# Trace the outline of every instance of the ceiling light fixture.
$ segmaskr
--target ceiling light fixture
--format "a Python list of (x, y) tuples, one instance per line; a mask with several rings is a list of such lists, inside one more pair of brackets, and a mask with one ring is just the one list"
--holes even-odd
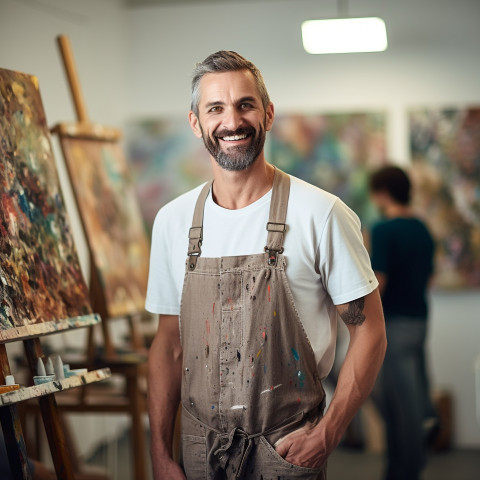
[(385, 23), (381, 18), (375, 17), (367, 17), (365, 18), (341, 18), (318, 20), (309, 20), (302, 23), (302, 36), (304, 49), (311, 54), (328, 54), (339, 53), (372, 52), (382, 51), (386, 50), (388, 44)]

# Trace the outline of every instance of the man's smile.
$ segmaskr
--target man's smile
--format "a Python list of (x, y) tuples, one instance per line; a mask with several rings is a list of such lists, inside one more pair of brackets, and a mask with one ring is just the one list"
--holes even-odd
[(236, 130), (226, 130), (224, 129), (214, 134), (214, 135), (218, 142), (222, 141), (231, 146), (240, 146), (250, 142), (252, 137), (257, 133), (253, 127), (243, 127)]
[(242, 134), (240, 135), (235, 135), (220, 137), (223, 141), (237, 141), (242, 140), (247, 138), (249, 136), (246, 134)]

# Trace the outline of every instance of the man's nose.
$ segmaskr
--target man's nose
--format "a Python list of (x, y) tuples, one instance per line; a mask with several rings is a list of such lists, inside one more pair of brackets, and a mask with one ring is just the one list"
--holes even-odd
[(235, 108), (230, 108), (225, 110), (223, 119), (222, 123), (224, 127), (229, 130), (233, 131), (237, 129), (243, 125), (243, 118), (242, 113)]

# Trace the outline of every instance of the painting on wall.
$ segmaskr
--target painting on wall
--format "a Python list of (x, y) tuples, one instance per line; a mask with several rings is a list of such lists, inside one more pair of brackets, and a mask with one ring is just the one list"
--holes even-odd
[(451, 109), (417, 109), (409, 112), (410, 144), (412, 163), (412, 177), (416, 187), (415, 205), (428, 224), (437, 242), (436, 263), (436, 283), (439, 287), (452, 288), (480, 288), (480, 107)]
[(149, 244), (128, 166), (121, 146), (118, 142), (66, 136), (60, 136), (61, 143), (91, 252), (104, 296), (108, 316), (113, 318), (143, 312), (148, 274)]
[(140, 206), (147, 228), (151, 229), (157, 211), (169, 201), (208, 180), (212, 175), (209, 157), (202, 141), (194, 136), (186, 118), (182, 119), (151, 119), (132, 122), (128, 125), (126, 130), (127, 138), (128, 159), (133, 177)]
[(372, 170), (386, 163), (386, 115), (382, 112), (371, 112), (369, 113), (317, 114), (306, 115), (301, 114), (277, 115), (274, 122), (268, 147), (270, 160), (281, 169), (338, 196), (359, 215), (365, 228), (369, 228), (378, 216), (369, 199), (368, 190), (368, 175)]
[(63, 199), (36, 77), (16, 72), (0, 69), (0, 312), (0, 331), (49, 322), (60, 323), (76, 317), (90, 315), (91, 311), (87, 288), (82, 275), (72, 234)]
[[(385, 114), (381, 112), (372, 113), (319, 115), (276, 115), (272, 132), (267, 135), (266, 153), (267, 159), (285, 171), (337, 194), (358, 213), (364, 222), (371, 222), (375, 216), (375, 211), (369, 203), (366, 180), (369, 170), (385, 163)], [(197, 186), (211, 177), (210, 160), (202, 141), (194, 136), (186, 119), (179, 120), (151, 119), (131, 122), (127, 129), (128, 160), (131, 166), (137, 194), (146, 223), (150, 228), (159, 208), (177, 196)]]

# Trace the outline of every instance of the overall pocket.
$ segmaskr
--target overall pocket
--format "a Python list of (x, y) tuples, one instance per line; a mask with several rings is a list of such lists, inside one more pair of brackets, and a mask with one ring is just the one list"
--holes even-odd
[(288, 480), (292, 479), (297, 480), (320, 480), (324, 478), (325, 466), (321, 468), (309, 468), (295, 465), (288, 462), (276, 452), (275, 448), (262, 436), (259, 439), (257, 447), (257, 459), (256, 464), (260, 465), (265, 480), (269, 477), (271, 471), (271, 478), (275, 480)]
[(188, 435), (182, 435), (183, 467), (188, 480), (205, 480), (206, 476), (206, 439), (204, 436)]

